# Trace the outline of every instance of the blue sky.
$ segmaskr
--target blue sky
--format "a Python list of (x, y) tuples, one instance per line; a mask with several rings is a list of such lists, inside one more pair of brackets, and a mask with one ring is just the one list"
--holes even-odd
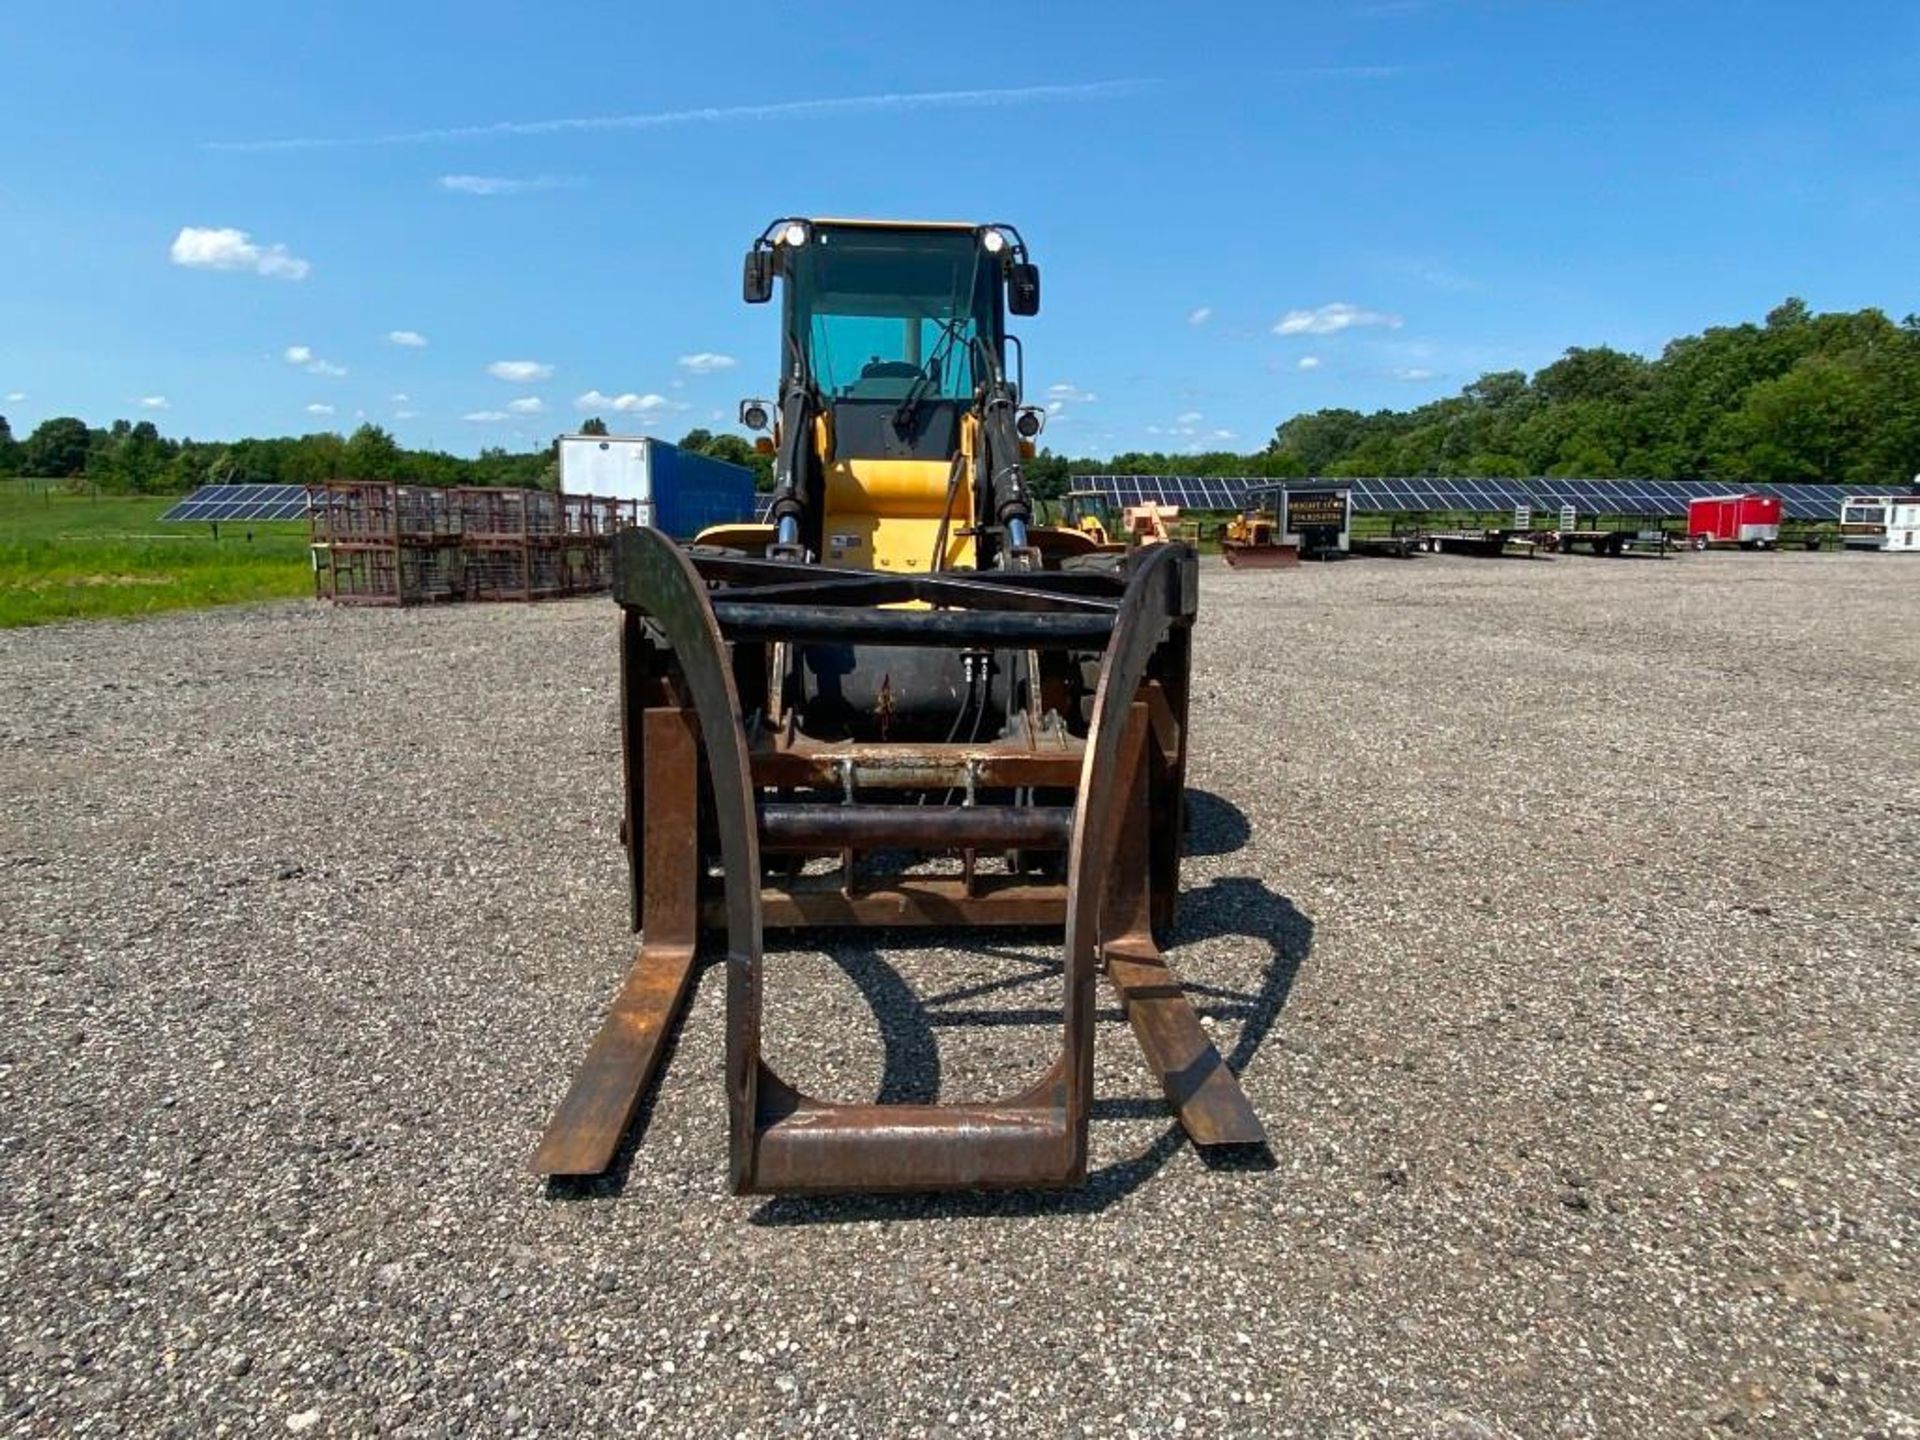
[(1485, 369), (1539, 366), (1576, 342), (1654, 351), (1671, 335), (1759, 315), (1789, 293), (1823, 309), (1920, 310), (1920, 5), (1439, 0), (1004, 7), (414, 3), (109, 5), (81, 2), (0, 10), (0, 409), (20, 434), (48, 415), (153, 417), (169, 433), (213, 437), (385, 424), (405, 442), (460, 451), (540, 443), (592, 411), (623, 431), (676, 435), (774, 387), (772, 313), (738, 301), (739, 254), (769, 218), (791, 212), (1014, 221), (1045, 273), (1045, 313), (1024, 324), (1030, 388), (1058, 405), (1045, 442), (1068, 453), (1259, 446), (1288, 414), (1325, 405), (1400, 406), (1454, 391)]

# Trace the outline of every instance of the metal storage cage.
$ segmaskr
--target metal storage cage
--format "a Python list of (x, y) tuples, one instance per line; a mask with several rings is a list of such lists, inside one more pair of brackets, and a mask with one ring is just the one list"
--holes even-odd
[(613, 533), (639, 523), (640, 505), (632, 500), (511, 488), (403, 486), (388, 482), (333, 482), (306, 487), (317, 597), (348, 604), (401, 605), (457, 600), (525, 601), (605, 591), (610, 581), (609, 546)]
[(388, 482), (338, 482), (307, 487), (316, 596), (347, 604), (404, 605), (458, 599), (461, 591), (459, 517), (445, 491), (432, 487), (399, 486)]

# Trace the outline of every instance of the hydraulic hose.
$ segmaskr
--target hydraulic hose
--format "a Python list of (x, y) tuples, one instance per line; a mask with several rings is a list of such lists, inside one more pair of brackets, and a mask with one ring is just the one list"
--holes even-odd
[(813, 507), (807, 450), (810, 440), (812, 401), (804, 385), (791, 381), (781, 403), (780, 447), (776, 458), (774, 498), (770, 513), (776, 525), (779, 544), (793, 544), (801, 542), (801, 523)]

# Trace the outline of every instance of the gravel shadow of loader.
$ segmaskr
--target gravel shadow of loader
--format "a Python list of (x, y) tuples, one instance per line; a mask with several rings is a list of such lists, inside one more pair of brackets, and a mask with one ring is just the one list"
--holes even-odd
[[(838, 941), (833, 955), (877, 1017), (884, 1045), (883, 1069), (876, 1099), (883, 1103), (932, 1102), (938, 1095), (941, 1075), (938, 1032), (943, 1027), (1058, 1025), (1061, 961), (979, 943), (978, 931), (951, 938), (936, 931), (924, 935), (930, 947), (957, 937), (969, 948), (1023, 967), (1018, 974), (927, 996), (920, 995), (879, 949)], [(1257, 876), (1222, 876), (1183, 892), (1172, 940), (1176, 946), (1221, 937), (1244, 937), (1270, 949), (1259, 983), (1252, 991), (1198, 982), (1183, 986), (1203, 1019), (1240, 1027), (1223, 1062), (1238, 1076), (1251, 1064), (1280, 1016), (1297, 972), (1311, 951), (1314, 922)], [(1099, 1213), (1149, 1181), (1189, 1142), (1181, 1123), (1170, 1118), (1166, 1128), (1141, 1154), (1090, 1171), (1082, 1189), (770, 1197), (749, 1217), (756, 1225), (779, 1226), (885, 1219), (936, 1219), (946, 1216)], [(1251, 840), (1251, 826), (1237, 806), (1210, 791), (1187, 791), (1188, 832), (1184, 849), (1189, 858), (1236, 854)], [(652, 1118), (658, 1091), (648, 1094), (612, 1165), (601, 1176), (548, 1182), (550, 1198), (582, 1200), (621, 1194)], [(1168, 1114), (1161, 1096), (1097, 1097), (1090, 1116), (1095, 1123), (1160, 1118)], [(1271, 1169), (1273, 1157), (1263, 1148), (1195, 1147), (1209, 1169)], [(1098, 1013), (1106, 1024), (1122, 1020), (1120, 1008), (1108, 1003)]]
[[(886, 1054), (877, 1099), (887, 1103), (932, 1102), (940, 1086), (938, 1031), (945, 1027), (1058, 1025), (1060, 961), (1015, 951), (984, 949), (1023, 968), (1019, 974), (928, 996), (919, 996), (878, 949), (841, 944), (835, 957), (880, 1020)], [(1236, 1075), (1245, 1072), (1277, 1021), (1299, 968), (1311, 951), (1314, 924), (1286, 897), (1275, 893), (1257, 876), (1227, 876), (1184, 892), (1172, 941), (1178, 946), (1230, 935), (1260, 941), (1271, 950), (1257, 986), (1252, 991), (1196, 982), (1184, 985), (1201, 1017), (1240, 1028), (1224, 1061)], [(751, 1218), (755, 1224), (777, 1226), (887, 1219), (1098, 1213), (1131, 1193), (1160, 1171), (1188, 1141), (1181, 1125), (1172, 1121), (1141, 1154), (1089, 1171), (1084, 1188), (1064, 1191), (988, 1191), (899, 1195), (777, 1196), (758, 1205)], [(1207, 791), (1189, 791), (1189, 856), (1223, 856), (1243, 848), (1252, 834), (1245, 815), (1230, 802)], [(1094, 1122), (1154, 1118), (1167, 1115), (1159, 1095), (1095, 1099)], [(1194, 1146), (1211, 1169), (1271, 1169), (1273, 1159), (1263, 1146), (1242, 1152)], [(1108, 1004), (1099, 1011), (1102, 1022), (1122, 1022), (1121, 1009)]]

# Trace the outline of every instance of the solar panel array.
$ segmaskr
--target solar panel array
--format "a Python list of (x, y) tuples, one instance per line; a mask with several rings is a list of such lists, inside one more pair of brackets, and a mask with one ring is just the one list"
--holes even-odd
[(304, 518), (308, 511), (308, 498), (305, 486), (286, 484), (212, 484), (201, 486), (158, 517), (163, 522), (199, 522), (296, 520)]
[(1786, 517), (1808, 520), (1836, 520), (1844, 495), (1882, 493), (1884, 487), (1813, 484), (1735, 486), (1720, 482), (1570, 479), (1438, 478), (1322, 478), (1269, 481), (1239, 477), (1093, 476), (1075, 482), (1102, 491), (1114, 505), (1127, 506), (1152, 501), (1201, 510), (1237, 510), (1247, 503), (1250, 492), (1280, 488), (1348, 488), (1357, 514), (1458, 511), (1496, 513), (1527, 504), (1538, 514), (1554, 514), (1569, 504), (1582, 516), (1616, 515), (1655, 518), (1684, 518), (1691, 499), (1748, 491), (1780, 495)]

